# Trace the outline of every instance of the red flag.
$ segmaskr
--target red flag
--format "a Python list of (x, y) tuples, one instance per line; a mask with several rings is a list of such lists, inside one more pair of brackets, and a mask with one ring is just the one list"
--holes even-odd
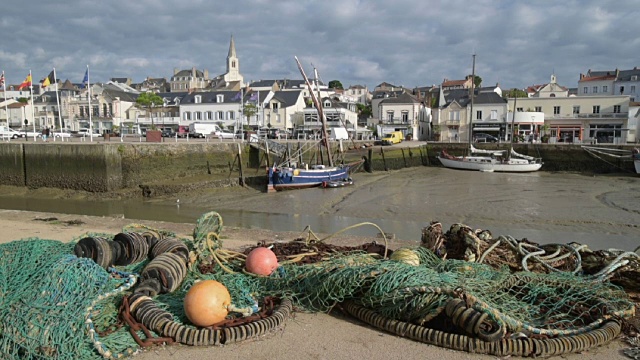
[(26, 87), (27, 87), (31, 86), (32, 82), (32, 77), (30, 73), (26, 78), (21, 84), (18, 88), (19, 91)]

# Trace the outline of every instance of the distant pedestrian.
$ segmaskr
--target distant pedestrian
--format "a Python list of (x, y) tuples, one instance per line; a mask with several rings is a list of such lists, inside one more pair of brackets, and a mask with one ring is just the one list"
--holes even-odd
[(456, 133), (455, 132), (454, 137), (454, 138), (457, 143), (458, 139), (458, 134)]
[(46, 142), (50, 134), (50, 130), (48, 126), (43, 130), (43, 140)]

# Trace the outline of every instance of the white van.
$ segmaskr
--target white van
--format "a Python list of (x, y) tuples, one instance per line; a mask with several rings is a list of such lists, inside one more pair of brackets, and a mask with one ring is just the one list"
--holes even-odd
[(218, 134), (223, 131), (217, 124), (207, 123), (200, 123), (196, 122), (189, 125), (189, 136), (191, 137), (202, 138), (210, 136), (212, 134)]

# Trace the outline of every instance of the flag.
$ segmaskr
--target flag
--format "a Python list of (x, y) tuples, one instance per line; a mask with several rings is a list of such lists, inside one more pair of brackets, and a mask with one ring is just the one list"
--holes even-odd
[(2, 72), (2, 75), (0, 77), (0, 86), (4, 86), (5, 80), (4, 76), (4, 72)]
[(84, 77), (82, 83), (80, 87), (83, 88), (85, 88), (86, 87), (89, 80), (89, 76), (88, 72), (89, 70), (87, 66), (87, 70), (85, 72)]
[(250, 95), (249, 101), (257, 101), (258, 99), (258, 94), (259, 93), (255, 92)]
[(32, 77), (30, 73), (26, 78), (21, 84), (18, 88), (18, 91), (22, 90), (23, 88), (28, 87), (32, 85)]
[(231, 99), (232, 101), (239, 100), (241, 99), (242, 95), (241, 91), (240, 91)]
[(42, 87), (45, 88), (51, 84), (52, 84), (55, 82), (54, 71), (51, 71), (49, 75), (42, 81)]

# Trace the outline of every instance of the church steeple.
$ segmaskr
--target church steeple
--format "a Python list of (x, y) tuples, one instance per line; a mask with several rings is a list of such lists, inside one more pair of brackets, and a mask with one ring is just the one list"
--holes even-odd
[(228, 54), (228, 58), (234, 57), (235, 59), (236, 55), (235, 43), (234, 40), (233, 35), (231, 35), (230, 45)]
[(243, 85), (243, 78), (239, 71), (239, 60), (237, 57), (234, 38), (231, 34), (229, 49), (227, 59), (227, 70), (224, 75), (224, 79), (226, 82), (239, 81), (242, 87)]
[(227, 74), (233, 74), (232, 76), (238, 75), (239, 71), (239, 62), (236, 53), (235, 44), (234, 39), (232, 34), (231, 36), (229, 50), (227, 58)]

